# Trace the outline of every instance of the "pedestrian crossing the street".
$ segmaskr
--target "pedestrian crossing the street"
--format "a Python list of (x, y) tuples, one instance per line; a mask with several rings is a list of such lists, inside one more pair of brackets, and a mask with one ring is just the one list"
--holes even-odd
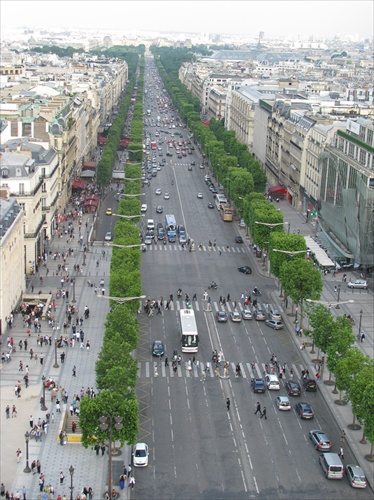
[[(245, 248), (237, 246), (216, 246), (212, 245), (211, 247), (207, 245), (202, 245), (202, 248), (197, 245), (195, 247), (195, 252), (214, 252), (223, 254), (228, 253), (245, 253)], [(146, 246), (147, 251), (180, 251), (189, 252), (187, 245), (183, 247), (179, 244), (164, 244), (160, 242), (159, 243)]]
[[(165, 362), (162, 358), (154, 362), (138, 362), (138, 378), (154, 378), (161, 377), (190, 378), (201, 379), (204, 373), (207, 379), (217, 377), (215, 370), (215, 363), (210, 361), (210, 368), (207, 372), (205, 362), (196, 362), (189, 366), (188, 362), (183, 361), (177, 365), (177, 369), (175, 373), (170, 359), (166, 367)], [(271, 364), (261, 363), (240, 363), (241, 371), (241, 378), (250, 380), (253, 378), (264, 378), (266, 374), (266, 368), (270, 369)], [(297, 381), (302, 379), (302, 370), (306, 369), (302, 365), (290, 364), (286, 364), (286, 369), (285, 373), (280, 380), (281, 385), (286, 383), (290, 378), (291, 368), (293, 371), (293, 380)], [(235, 373), (236, 363), (231, 361), (228, 372), (230, 376), (235, 378)], [(317, 373), (313, 365), (308, 367), (311, 378)], [(223, 375), (223, 370), (224, 362), (221, 362), (218, 377)]]

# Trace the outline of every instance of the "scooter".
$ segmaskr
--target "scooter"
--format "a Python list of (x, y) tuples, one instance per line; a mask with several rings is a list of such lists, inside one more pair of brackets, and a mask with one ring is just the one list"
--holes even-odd
[(252, 293), (253, 293), (253, 295), (257, 296), (261, 296), (261, 291), (256, 288), (255, 288)]
[(208, 284), (208, 289), (217, 289), (218, 287), (218, 286), (213, 280), (209, 286)]

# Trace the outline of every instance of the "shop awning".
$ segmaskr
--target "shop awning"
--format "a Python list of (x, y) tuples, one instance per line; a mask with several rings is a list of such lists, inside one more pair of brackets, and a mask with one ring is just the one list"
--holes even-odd
[(83, 170), (92, 169), (90, 170), (95, 170), (96, 168), (96, 163), (94, 162), (84, 162), (82, 168)]
[(73, 182), (72, 187), (72, 189), (84, 189), (86, 187), (87, 181), (82, 179), (77, 179)]
[(284, 187), (280, 185), (276, 185), (278, 186), (273, 186), (268, 189), (268, 193), (271, 194), (280, 194), (284, 196), (286, 196), (287, 192), (287, 189)]
[(314, 241), (311, 237), (305, 237), (306, 244), (312, 255), (317, 263), (320, 267), (335, 268), (335, 263), (331, 260), (327, 254), (318, 243)]

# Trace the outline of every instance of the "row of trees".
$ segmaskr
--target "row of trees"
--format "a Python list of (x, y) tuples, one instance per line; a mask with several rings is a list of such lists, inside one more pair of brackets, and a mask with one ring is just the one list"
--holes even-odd
[[(310, 329), (306, 330), (305, 334), (311, 337), (315, 346), (327, 356), (326, 364), (330, 372), (330, 381), (333, 373), (335, 380), (335, 385), (341, 394), (338, 403), (345, 404), (350, 400), (354, 417), (352, 426), (355, 427), (355, 418), (364, 426), (364, 435), (372, 445), (371, 456), (373, 456), (374, 430), (374, 361), (367, 356), (358, 348), (354, 346), (355, 337), (352, 331), (352, 324), (350, 320), (342, 316), (334, 317), (331, 310), (320, 304), (308, 306), (308, 313)], [(341, 397), (344, 391), (344, 399)]]
[[(131, 354), (138, 344), (138, 323), (136, 316), (140, 300), (125, 300), (132, 297), (140, 297), (141, 293), (139, 230), (134, 224), (140, 221), (140, 218), (128, 220), (119, 217), (114, 229), (114, 244), (111, 263), (109, 294), (117, 299), (110, 302), (111, 308), (106, 320), (102, 347), (96, 363), (96, 384), (99, 392), (95, 399), (83, 398), (81, 402), (80, 423), (82, 431), (82, 443), (86, 448), (97, 442), (104, 443), (108, 441), (109, 430), (100, 428), (100, 417), (122, 417), (121, 428), (117, 428), (114, 424), (110, 432), (113, 441), (119, 441), (122, 445), (126, 442), (132, 444), (136, 442), (138, 431), (138, 404), (135, 392), (137, 377), (137, 364)], [(129, 105), (121, 106), (117, 116), (118, 124), (122, 124), (121, 134), (127, 118), (131, 118), (130, 135), (138, 138), (142, 131), (142, 120), (141, 105), (143, 89), (144, 58), (139, 61), (139, 75), (136, 82), (137, 91), (135, 104), (129, 103), (134, 94), (134, 85), (128, 86), (123, 100)], [(125, 178), (124, 185), (125, 194), (140, 194), (141, 165), (127, 164), (125, 171)], [(120, 200), (118, 208), (118, 215), (140, 215), (140, 200), (136, 197)], [(109, 141), (105, 148), (113, 148), (114, 142)], [(134, 143), (130, 142), (129, 149), (134, 148)], [(127, 110), (127, 115), (122, 115)]]

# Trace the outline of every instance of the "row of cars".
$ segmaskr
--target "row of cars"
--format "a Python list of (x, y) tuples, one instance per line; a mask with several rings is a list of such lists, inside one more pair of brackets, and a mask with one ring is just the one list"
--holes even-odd
[(274, 310), (269, 310), (269, 319), (267, 319), (264, 311), (259, 307), (255, 307), (253, 312), (247, 308), (241, 311), (241, 314), (237, 311), (233, 311), (229, 314), (225, 311), (218, 311), (216, 314), (216, 318), (217, 322), (222, 323), (226, 323), (230, 316), (231, 322), (240, 322), (243, 320), (250, 320), (254, 318), (257, 321), (265, 321), (265, 325), (276, 330), (282, 329), (284, 325), (281, 316), (278, 311)]

